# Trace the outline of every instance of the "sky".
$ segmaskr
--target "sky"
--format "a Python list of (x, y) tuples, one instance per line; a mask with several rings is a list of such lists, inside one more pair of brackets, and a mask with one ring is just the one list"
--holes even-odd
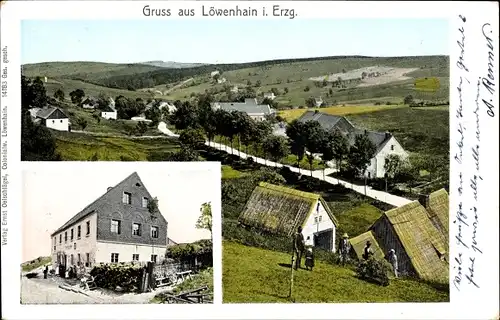
[(448, 55), (448, 21), (444, 19), (350, 19), (237, 20), (233, 19), (202, 20), (182, 19), (170, 20), (26, 20), (21, 22), (21, 38), (22, 64), (55, 61), (93, 61), (115, 63), (131, 63), (157, 60), (196, 63), (235, 63), (287, 58), (298, 58), (343, 55), (392, 56)]
[(201, 239), (210, 239), (210, 231), (194, 228), (200, 213), (201, 204), (211, 201), (213, 210), (220, 207), (220, 165), (211, 162), (189, 163), (170, 163), (82, 162), (61, 163), (40, 163), (34, 171), (30, 169), (23, 171), (23, 262), (42, 256), (50, 256), (51, 241), (50, 234), (107, 191), (107, 187), (116, 185), (135, 171), (153, 197), (157, 197), (160, 211), (168, 222), (168, 237), (179, 243), (191, 242)]

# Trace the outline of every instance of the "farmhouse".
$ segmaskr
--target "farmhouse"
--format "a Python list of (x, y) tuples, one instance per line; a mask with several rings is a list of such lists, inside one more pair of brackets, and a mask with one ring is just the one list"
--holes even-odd
[(314, 100), (316, 107), (318, 107), (322, 106), (323, 102), (324, 102), (321, 97), (317, 98), (314, 98)]
[(302, 232), (306, 240), (309, 235), (314, 242), (314, 246), (329, 251), (335, 252), (335, 234), (338, 222), (325, 201), (320, 195), (296, 190), (267, 183), (261, 182), (253, 191), (243, 211), (240, 215), (239, 220), (242, 224), (260, 229), (266, 232), (292, 237), (300, 225), (303, 228)]
[(109, 187), (103, 195), (79, 212), (58, 229), (51, 234), (52, 246), (52, 260), (54, 265), (62, 266), (63, 270), (70, 266), (83, 264), (89, 267), (96, 263), (109, 263), (137, 261), (149, 261), (160, 262), (166, 256), (167, 240), (167, 222), (159, 211), (150, 212), (149, 203), (153, 199), (137, 174), (135, 172), (113, 187)]
[(265, 98), (272, 100), (273, 100), (277, 97), (276, 96), (273, 92), (267, 92), (269, 93), (264, 93), (264, 99), (267, 99)]
[(361, 258), (364, 245), (368, 239), (372, 242), (375, 258), (381, 259), (387, 255), (390, 249), (395, 249), (398, 259), (399, 274), (413, 276), (426, 280), (441, 282), (448, 282), (449, 265), (448, 260), (448, 252), (449, 244), (447, 228), (449, 220), (449, 211), (448, 194), (443, 188), (422, 199), (423, 205), (418, 200), (386, 212), (372, 226), (368, 231), (350, 240), (357, 256)]
[(33, 108), (29, 110), (32, 117), (35, 123), (39, 123), (49, 128), (60, 131), (69, 131), (69, 124), (70, 126), (69, 118), (65, 114), (60, 108), (56, 107), (48, 106), (50, 107), (38, 108)]
[(266, 104), (258, 104), (256, 99), (248, 98), (243, 102), (215, 102), (211, 105), (214, 110), (221, 109), (227, 111), (240, 111), (245, 113), (249, 115), (252, 119), (257, 121), (261, 121), (265, 120), (265, 117), (274, 113), (274, 110), (270, 108), (270, 106)]
[(354, 127), (345, 117), (337, 116), (314, 111), (307, 111), (297, 120), (302, 122), (315, 121), (319, 122), (323, 129), (328, 131), (339, 130), (347, 139), (350, 145), (354, 144), (356, 135), (366, 134), (371, 142), (375, 145), (376, 151), (365, 173), (368, 178), (381, 178), (385, 176), (385, 170), (384, 166), (387, 157), (392, 154), (397, 155), (403, 159), (407, 159), (408, 155), (401, 145), (391, 133), (387, 132), (379, 132), (366, 130)]
[(101, 117), (105, 118), (106, 119), (117, 119), (117, 111), (115, 107), (115, 101), (111, 98), (109, 98), (109, 102), (107, 106), (101, 109)]
[(153, 101), (147, 104), (145, 110), (146, 111), (147, 111), (156, 106), (157, 107), (161, 110), (167, 108), (169, 114), (171, 114), (177, 110), (176, 106), (172, 102), (159, 100), (153, 100)]
[(85, 109), (94, 109), (98, 107), (98, 102), (96, 98), (92, 97), (87, 97), (82, 103), (82, 108)]

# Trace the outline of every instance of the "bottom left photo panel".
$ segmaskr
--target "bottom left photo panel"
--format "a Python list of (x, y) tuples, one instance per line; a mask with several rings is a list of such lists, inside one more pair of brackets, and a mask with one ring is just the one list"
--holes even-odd
[(22, 193), (22, 229), (21, 304), (133, 304), (198, 303), (211, 304), (214, 300), (214, 272), (212, 218), (220, 220), (220, 164), (207, 162), (157, 162), (153, 163), (119, 162), (67, 162), (63, 163), (24, 163)]

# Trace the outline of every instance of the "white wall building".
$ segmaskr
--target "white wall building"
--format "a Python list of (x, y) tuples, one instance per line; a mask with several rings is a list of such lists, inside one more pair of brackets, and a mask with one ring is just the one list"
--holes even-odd
[(60, 131), (69, 131), (69, 127), (70, 123), (69, 119), (66, 115), (60, 108), (54, 107), (46, 107), (42, 108), (34, 108), (30, 109), (30, 115), (34, 118), (34, 122), (39, 123), (49, 128)]

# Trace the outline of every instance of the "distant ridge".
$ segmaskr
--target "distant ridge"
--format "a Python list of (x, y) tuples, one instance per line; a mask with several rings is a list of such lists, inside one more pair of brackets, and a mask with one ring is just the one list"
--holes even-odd
[(164, 68), (178, 69), (185, 68), (190, 68), (202, 66), (208, 64), (202, 63), (184, 63), (172, 61), (163, 61), (160, 60), (156, 61), (150, 61), (137, 63), (140, 64), (147, 65)]

